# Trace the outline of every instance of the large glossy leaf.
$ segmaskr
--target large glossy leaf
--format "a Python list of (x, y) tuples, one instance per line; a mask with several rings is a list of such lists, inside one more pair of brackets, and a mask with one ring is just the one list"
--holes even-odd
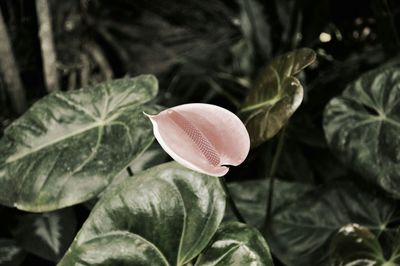
[(397, 206), (395, 202), (380, 197), (374, 193), (370, 193), (359, 187), (350, 183), (337, 183), (324, 188), (324, 187), (308, 193), (290, 204), (286, 204), (274, 211), (272, 221), (265, 232), (272, 251), (285, 265), (292, 266), (326, 265), (329, 253), (329, 244), (332, 237), (341, 227), (351, 223), (357, 223), (368, 228), (374, 233), (378, 235), (382, 233), (393, 233), (393, 229), (387, 228), (390, 223), (399, 218), (397, 213), (396, 215)]
[(4, 136), (0, 143), (0, 203), (9, 206), (14, 206), (20, 209), (37, 212), (57, 209), (82, 202), (91, 198), (103, 190), (121, 170), (122, 170), (153, 141), (151, 124), (142, 112), (155, 112), (155, 107), (142, 105), (157, 94), (157, 81), (153, 76), (144, 75), (131, 79), (122, 79), (100, 84), (93, 87), (65, 93), (59, 92), (50, 95), (37, 102), (26, 113), (7, 128)]
[(307, 48), (303, 48), (281, 56), (273, 60), (271, 64), (266, 67), (259, 79), (255, 84), (253, 89), (247, 97), (239, 112), (239, 113), (249, 132), (253, 147), (258, 145), (271, 138), (284, 126), (303, 100), (303, 88), (298, 79), (293, 76), (298, 73), (313, 62), (316, 56), (313, 50)]
[(76, 220), (74, 211), (70, 208), (68, 208), (52, 212), (40, 214), (26, 214), (18, 217), (18, 222), (16, 227), (13, 231), (13, 235), (18, 242), (25, 250), (45, 259), (56, 262), (60, 260), (68, 248), (76, 234)]
[(263, 237), (256, 229), (244, 224), (236, 222), (229, 222), (221, 225), (208, 247), (199, 257), (196, 262), (195, 266), (226, 266), (239, 265), (266, 266), (273, 266), (273, 264), (268, 245)]
[(26, 254), (23, 250), (14, 240), (5, 238), (0, 238), (0, 265), (5, 266), (17, 266), (21, 264), (24, 259), (26, 255)]
[(341, 228), (332, 240), (330, 248), (330, 253), (333, 266), (339, 265), (348, 266), (352, 265), (357, 266), (367, 265), (374, 266), (379, 266), (387, 265), (391, 265), (385, 258), (381, 245), (376, 237), (368, 228), (355, 224), (350, 224)]
[(343, 161), (347, 163), (364, 177), (368, 178), (396, 197), (400, 198), (400, 87), (400, 68), (383, 68), (372, 71), (364, 75), (346, 88), (342, 95), (334, 99), (327, 105), (324, 116), (324, 128), (327, 140)]
[(225, 206), (225, 196), (218, 179), (191, 171), (173, 162), (152, 168), (132, 178), (128, 178), (109, 190), (105, 194), (97, 204), (75, 239), (69, 250), (59, 265), (155, 265), (182, 265), (196, 257), (206, 246), (216, 231), (223, 217)]
[[(228, 183), (228, 187), (239, 210), (245, 219), (247, 223), (260, 228), (264, 225), (265, 216), (266, 214), (267, 200), (270, 182), (264, 179), (265, 180), (251, 180), (240, 182), (234, 182)], [(312, 186), (298, 183), (281, 181), (282, 180), (275, 180), (274, 185), (274, 189), (272, 209), (273, 211), (285, 205), (294, 201), (312, 189)], [(225, 219), (229, 220), (229, 219), (233, 220), (236, 218), (229, 208), (226, 209)]]

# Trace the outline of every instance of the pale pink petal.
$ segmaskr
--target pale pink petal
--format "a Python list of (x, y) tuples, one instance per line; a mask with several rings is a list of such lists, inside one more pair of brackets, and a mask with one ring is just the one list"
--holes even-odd
[(167, 109), (156, 115), (148, 115), (153, 124), (155, 137), (163, 148), (174, 160), (191, 169), (214, 176), (221, 176), (226, 174), (229, 169), (226, 165), (237, 165), (243, 162), (247, 156), (250, 148), (250, 142), (248, 133), (245, 127), (239, 118), (228, 110), (214, 105), (208, 104), (195, 103), (182, 105)]

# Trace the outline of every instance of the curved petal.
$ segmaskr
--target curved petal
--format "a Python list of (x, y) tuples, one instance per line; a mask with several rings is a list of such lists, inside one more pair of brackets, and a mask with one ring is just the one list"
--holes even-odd
[(174, 160), (191, 169), (214, 176), (221, 176), (226, 174), (228, 170), (227, 165), (237, 165), (243, 162), (249, 152), (250, 146), (250, 141), (248, 133), (244, 125), (238, 117), (226, 109), (214, 105), (197, 103), (177, 106), (163, 111), (157, 115), (148, 115), (153, 124), (153, 129), (155, 137), (163, 148)]

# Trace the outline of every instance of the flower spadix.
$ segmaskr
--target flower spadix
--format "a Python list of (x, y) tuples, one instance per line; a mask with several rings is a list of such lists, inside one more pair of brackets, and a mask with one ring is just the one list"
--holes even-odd
[(243, 162), (247, 156), (250, 148), (250, 141), (248, 133), (245, 127), (239, 118), (231, 112), (218, 106), (209, 104), (194, 103), (176, 106), (165, 110), (156, 115), (150, 115), (146, 114), (150, 119), (153, 125), (154, 135), (163, 149), (177, 162), (193, 170), (213, 176), (224, 176), (229, 170), (228, 166), (236, 166)]

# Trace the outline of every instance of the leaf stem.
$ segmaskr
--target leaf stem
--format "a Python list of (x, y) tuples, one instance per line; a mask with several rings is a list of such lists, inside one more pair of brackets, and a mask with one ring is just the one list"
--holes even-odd
[(286, 127), (284, 127), (281, 132), (279, 136), (278, 142), (275, 154), (273, 159), (272, 164), (269, 175), (270, 180), (269, 181), (269, 187), (267, 199), (267, 205), (266, 212), (265, 225), (267, 224), (270, 218), (273, 204), (273, 200), (274, 186), (276, 172), (280, 157), (281, 157), (282, 152), (284, 144), (285, 132)]
[(0, 40), (1, 38), (0, 47), (0, 70), (6, 85), (6, 89), (9, 96), (13, 108), (16, 113), (21, 114), (25, 111), (27, 107), (27, 103), (25, 90), (21, 78), (19, 74), (20, 73), (12, 48), (12, 43), (10, 37), (8, 33), (7, 27), (0, 9)]
[(56, 91), (60, 89), (59, 79), (58, 75), (56, 53), (56, 49), (53, 36), (52, 23), (51, 13), (49, 0), (36, 0), (36, 9), (39, 27), (39, 35), (41, 47), (43, 64), (45, 82), (46, 86), (48, 92)]
[(227, 197), (227, 199), (230, 205), (232, 210), (238, 221), (242, 223), (246, 223), (245, 219), (244, 219), (236, 205), (228, 187), (225, 179), (223, 175), (222, 177), (219, 178), (220, 182), (221, 185)]
[(129, 165), (127, 168), (127, 171), (129, 176), (133, 176), (134, 174), (131, 168), (130, 167)]

